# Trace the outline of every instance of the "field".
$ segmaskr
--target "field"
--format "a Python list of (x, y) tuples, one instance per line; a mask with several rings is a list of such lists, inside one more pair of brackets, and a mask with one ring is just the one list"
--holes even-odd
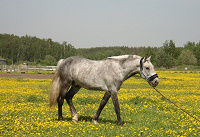
[[(79, 118), (79, 123), (72, 123), (68, 105), (65, 101), (63, 108), (64, 121), (57, 121), (57, 107), (49, 108), (49, 91), (51, 83), (51, 79), (38, 79), (16, 78), (0, 78), (0, 136), (82, 136), (107, 136), (159, 136), (198, 136), (200, 133), (200, 123), (183, 112), (158, 94), (153, 88), (149, 86), (147, 82), (138, 75), (125, 81), (118, 93), (121, 111), (121, 115), (124, 125), (123, 127), (117, 125), (116, 115), (114, 109), (111, 99), (109, 101), (102, 112), (99, 119), (99, 124), (95, 125), (92, 122), (92, 117), (97, 109), (104, 94), (104, 91), (93, 91), (82, 89), (74, 96), (74, 104), (78, 112)], [(191, 114), (200, 119), (200, 71), (186, 71), (158, 71), (157, 73), (160, 79), (160, 83), (157, 87), (158, 90), (171, 100)]]

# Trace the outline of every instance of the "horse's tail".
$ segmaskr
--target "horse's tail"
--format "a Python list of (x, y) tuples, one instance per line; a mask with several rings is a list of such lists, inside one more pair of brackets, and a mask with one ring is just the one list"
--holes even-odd
[(61, 83), (60, 76), (58, 71), (59, 71), (60, 64), (62, 63), (63, 59), (59, 60), (59, 61), (57, 65), (57, 67), (54, 78), (53, 77), (50, 93), (50, 107), (56, 104), (57, 103), (57, 99), (60, 93), (61, 87)]

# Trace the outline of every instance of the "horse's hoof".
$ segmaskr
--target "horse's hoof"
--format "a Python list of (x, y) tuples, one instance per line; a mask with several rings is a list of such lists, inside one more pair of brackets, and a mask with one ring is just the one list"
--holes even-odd
[(79, 122), (78, 121), (78, 115), (75, 115), (72, 117), (72, 121), (75, 123)]
[(58, 121), (63, 120), (63, 117), (58, 117)]
[(93, 119), (94, 120), (92, 120), (94, 124), (98, 124), (98, 121)]
[(72, 122), (77, 123), (79, 121), (77, 120), (72, 119)]
[(121, 122), (118, 123), (119, 126), (123, 126), (123, 123)]

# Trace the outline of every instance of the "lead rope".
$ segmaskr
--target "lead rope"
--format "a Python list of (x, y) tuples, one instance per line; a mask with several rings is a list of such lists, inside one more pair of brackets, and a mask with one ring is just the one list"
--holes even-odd
[(200, 120), (195, 117), (194, 115), (190, 114), (183, 109), (181, 108), (169, 99), (167, 98), (160, 92), (154, 87), (153, 87), (159, 94), (171, 103), (178, 108), (188, 115), (193, 118), (199, 122), (200, 122)]
[[(152, 86), (159, 94), (171, 103), (178, 108), (188, 115), (193, 118), (199, 122), (200, 122), (200, 120), (195, 117), (194, 115), (190, 114), (180, 107), (173, 102), (169, 99), (167, 98), (160, 92), (154, 87)], [(157, 74), (154, 74), (152, 77), (148, 78), (147, 78), (143, 72), (143, 66), (142, 61), (144, 58), (144, 57), (140, 59), (140, 75), (143, 75), (146, 80), (149, 84), (150, 85), (151, 85), (150, 82), (151, 81), (155, 78), (158, 77)]]

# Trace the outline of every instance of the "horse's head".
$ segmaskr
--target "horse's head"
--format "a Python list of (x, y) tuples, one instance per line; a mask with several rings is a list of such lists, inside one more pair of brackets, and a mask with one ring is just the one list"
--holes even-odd
[(151, 55), (149, 58), (143, 57), (145, 58), (141, 58), (140, 63), (140, 74), (142, 78), (146, 79), (146, 80), (152, 87), (156, 87), (158, 85), (159, 81), (159, 79), (156, 73), (155, 72), (154, 67), (150, 61), (151, 57)]

